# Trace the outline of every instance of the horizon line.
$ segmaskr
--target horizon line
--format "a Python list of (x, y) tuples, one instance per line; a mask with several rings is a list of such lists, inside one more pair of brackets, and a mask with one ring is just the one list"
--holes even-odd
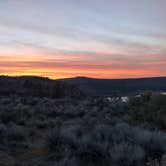
[(153, 76), (149, 77), (151, 76), (139, 77), (132, 77), (116, 78), (109, 78), (95, 77), (81, 76), (77, 75), (79, 76), (69, 77), (55, 78), (47, 76), (37, 75), (6, 75), (2, 74), (2, 76), (0, 73), (0, 77), (31, 77), (46, 78), (52, 80), (57, 80), (72, 79), (81, 78), (92, 79), (107, 80), (118, 80), (133, 79), (141, 79), (156, 78), (165, 78), (166, 76), (166, 75), (157, 76)]

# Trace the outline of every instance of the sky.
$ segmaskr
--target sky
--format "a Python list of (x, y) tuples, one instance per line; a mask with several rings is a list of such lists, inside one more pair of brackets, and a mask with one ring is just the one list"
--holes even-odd
[(34, 75), (55, 78), (63, 78), (81, 76), (100, 78), (128, 78), (145, 77), (166, 76), (166, 0), (0, 0), (0, 75), (8, 75), (12, 76), (25, 75)]

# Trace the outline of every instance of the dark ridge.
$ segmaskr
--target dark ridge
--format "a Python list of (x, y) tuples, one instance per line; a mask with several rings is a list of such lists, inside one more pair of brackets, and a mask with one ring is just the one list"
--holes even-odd
[(76, 97), (78, 98), (82, 96), (83, 95), (81, 91), (73, 85), (71, 85), (66, 82), (58, 80), (53, 80), (46, 78), (34, 76), (26, 76), (14, 77), (4, 76), (0, 76), (0, 95), (3, 96), (10, 95), (29, 96), (43, 97), (54, 98)]
[(84, 77), (74, 77), (76, 78), (63, 79), (63, 81), (76, 86), (85, 93), (89, 95), (95, 95), (99, 96), (104, 95), (113, 95), (117, 94), (124, 95), (128, 95), (138, 93), (143, 91), (148, 90), (156, 92), (161, 92), (166, 91), (166, 77), (160, 77), (142, 78), (122, 79), (100, 79)]

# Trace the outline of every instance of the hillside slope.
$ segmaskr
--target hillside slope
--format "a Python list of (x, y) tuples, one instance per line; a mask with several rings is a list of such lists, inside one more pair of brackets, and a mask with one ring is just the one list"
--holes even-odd
[(77, 86), (81, 90), (86, 93), (92, 95), (113, 95), (118, 93), (119, 94), (127, 94), (140, 92), (146, 90), (156, 91), (158, 92), (162, 91), (166, 91), (166, 77), (159, 77), (147, 78), (127, 79), (96, 79), (84, 77), (78, 77), (74, 78), (64, 79), (64, 81), (73, 85)]

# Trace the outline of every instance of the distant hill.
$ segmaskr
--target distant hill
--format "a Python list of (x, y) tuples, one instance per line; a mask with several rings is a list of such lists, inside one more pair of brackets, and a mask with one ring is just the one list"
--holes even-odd
[(4, 76), (0, 76), (0, 94), (1, 96), (8, 95), (12, 95), (29, 96), (44, 97), (55, 98), (74, 97), (81, 97), (82, 95), (81, 91), (73, 85), (70, 85), (66, 82), (58, 80), (53, 80), (46, 78), (31, 76), (12, 77)]
[(105, 96), (126, 95), (135, 94), (143, 91), (148, 90), (156, 92), (166, 92), (166, 77), (141, 78), (133, 79), (98, 79), (83, 77), (78, 77), (65, 79), (53, 80), (46, 78), (31, 76), (12, 77), (4, 76), (0, 76), (0, 95), (13, 95), (29, 96), (44, 97), (55, 98), (74, 97), (78, 98), (85, 95), (96, 96)]
[(98, 96), (105, 95), (113, 95), (118, 94), (122, 95), (137, 93), (142, 91), (149, 90), (157, 92), (166, 91), (166, 77), (158, 77), (146, 78), (126, 79), (96, 79), (84, 77), (78, 77), (74, 78), (64, 79), (64, 81), (72, 85), (74, 85), (76, 86), (85, 93), (91, 95), (100, 95)]

